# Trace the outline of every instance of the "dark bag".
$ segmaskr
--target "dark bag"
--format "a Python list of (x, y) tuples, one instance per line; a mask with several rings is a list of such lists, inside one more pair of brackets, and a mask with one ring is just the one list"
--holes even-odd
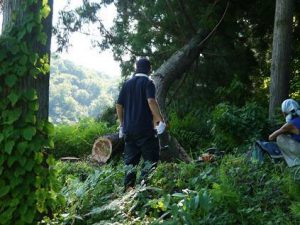
[(253, 161), (263, 163), (265, 159), (265, 157), (267, 157), (271, 158), (273, 162), (278, 163), (276, 162), (282, 161), (279, 159), (283, 158), (281, 151), (275, 142), (257, 141), (254, 144), (253, 149), (250, 156), (252, 162)]

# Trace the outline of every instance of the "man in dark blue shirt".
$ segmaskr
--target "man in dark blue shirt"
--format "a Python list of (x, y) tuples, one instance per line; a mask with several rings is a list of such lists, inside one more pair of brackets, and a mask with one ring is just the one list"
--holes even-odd
[(125, 145), (124, 156), (125, 165), (127, 167), (124, 184), (126, 189), (134, 187), (136, 178), (136, 172), (135, 168), (139, 162), (142, 155), (144, 161), (140, 179), (146, 181), (149, 171), (154, 168), (159, 159), (159, 145), (156, 133), (163, 133), (166, 126), (165, 124), (155, 97), (155, 87), (153, 81), (148, 78), (151, 70), (151, 66), (149, 60), (144, 57), (136, 62), (136, 71), (132, 78), (125, 82), (125, 83), (121, 89), (116, 106), (120, 127), (119, 135), (121, 138), (124, 134)]

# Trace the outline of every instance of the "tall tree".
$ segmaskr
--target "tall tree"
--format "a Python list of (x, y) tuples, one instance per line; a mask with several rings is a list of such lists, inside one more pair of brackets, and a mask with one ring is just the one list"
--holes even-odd
[(276, 0), (276, 5), (274, 26), (273, 39), (272, 56), (271, 77), (270, 90), (269, 113), (269, 118), (274, 117), (276, 108), (280, 105), (282, 101), (288, 97), (289, 92), (290, 70), (291, 54), (292, 32), (292, 26), (293, 10), (294, 0)]
[[(1, 98), (0, 105), (0, 182), (1, 186), (0, 203), (0, 224), (36, 224), (38, 217), (45, 213), (51, 214), (50, 210), (54, 203), (55, 189), (52, 182), (55, 174), (48, 168), (52, 168), (53, 161), (51, 155), (43, 154), (45, 148), (53, 147), (53, 143), (50, 137), (54, 127), (47, 121), (48, 107), (44, 106), (42, 100), (48, 105), (48, 83), (42, 77), (49, 71), (49, 67), (47, 54), (50, 50), (51, 13), (49, 19), (45, 20), (51, 10), (47, 0), (40, 1), (5, 0), (3, 11), (4, 18), (3, 31), (0, 37), (0, 94)], [(49, 1), (51, 7), (54, 1)], [(46, 33), (48, 28), (48, 39)], [(37, 109), (40, 103), (40, 110)]]
[[(26, 90), (32, 88), (36, 89), (38, 97), (39, 107), (37, 114), (37, 118), (41, 120), (48, 120), (49, 110), (49, 81), (50, 71), (45, 74), (39, 76), (35, 79), (29, 76), (24, 78), (20, 84), (20, 90)], [(2, 32), (5, 32), (5, 29), (7, 29), (15, 24), (17, 25), (23, 20), (25, 15), (34, 11), (40, 10), (43, 1), (36, 1), (38, 2), (35, 7), (31, 9), (33, 11), (29, 12), (19, 10), (22, 8), (21, 3), (24, 1), (20, 0), (3, 0), (3, 17)], [(47, 36), (36, 37), (37, 34), (32, 29), (32, 37), (27, 41), (33, 46), (33, 50), (43, 57), (50, 65), (50, 53), (52, 24), (53, 10), (50, 9), (50, 13), (42, 23), (44, 32)], [(53, 0), (48, 0), (48, 6), (52, 9), (53, 7)], [(45, 44), (41, 44), (38, 40), (41, 38), (45, 39)]]

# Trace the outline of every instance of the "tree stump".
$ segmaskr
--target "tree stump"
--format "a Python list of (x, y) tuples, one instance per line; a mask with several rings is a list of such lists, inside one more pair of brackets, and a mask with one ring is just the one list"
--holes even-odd
[(95, 140), (92, 150), (92, 160), (95, 161), (100, 164), (104, 164), (111, 158), (112, 154), (114, 154), (118, 152), (123, 151), (124, 147), (124, 140), (119, 138), (118, 133), (114, 133), (116, 134), (108, 134), (100, 137)]

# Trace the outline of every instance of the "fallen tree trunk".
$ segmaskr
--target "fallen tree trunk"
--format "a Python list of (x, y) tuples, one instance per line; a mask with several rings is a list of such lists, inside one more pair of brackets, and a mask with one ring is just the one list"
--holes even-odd
[(116, 134), (108, 134), (100, 137), (95, 140), (92, 150), (92, 160), (93, 160), (100, 164), (104, 164), (105, 163), (110, 159), (112, 155), (123, 151), (124, 147), (124, 140), (119, 138), (118, 133), (114, 133)]
[[(95, 140), (92, 150), (92, 160), (96, 162), (101, 165), (106, 163), (112, 156), (122, 153), (124, 149), (124, 138), (120, 139), (118, 136), (118, 132), (114, 134), (108, 134), (100, 137)], [(169, 138), (171, 137), (166, 131), (163, 135), (159, 135), (160, 147), (161, 150), (160, 155), (160, 160), (163, 162), (172, 162), (177, 160), (179, 161), (190, 162), (191, 160), (184, 150), (177, 141), (176, 139), (170, 141)], [(166, 146), (171, 142), (172, 146)]]
[[(156, 88), (157, 101), (160, 107), (162, 113), (165, 119), (167, 118), (166, 105), (167, 94), (168, 94), (170, 88), (173, 84), (175, 80), (182, 77), (198, 57), (200, 53), (203, 49), (208, 41), (212, 36), (215, 32), (222, 21), (226, 13), (229, 6), (229, 2), (228, 2), (223, 14), (217, 25), (209, 33), (207, 30), (199, 29), (196, 35), (184, 46), (176, 52), (157, 69), (153, 76), (153, 80), (155, 84)], [(191, 162), (191, 159), (185, 151), (183, 147), (179, 144), (177, 140), (166, 132), (165, 136), (165, 144), (164, 144), (166, 152), (162, 152), (162, 158), (167, 158), (171, 161), (175, 161), (180, 160), (186, 162)]]

